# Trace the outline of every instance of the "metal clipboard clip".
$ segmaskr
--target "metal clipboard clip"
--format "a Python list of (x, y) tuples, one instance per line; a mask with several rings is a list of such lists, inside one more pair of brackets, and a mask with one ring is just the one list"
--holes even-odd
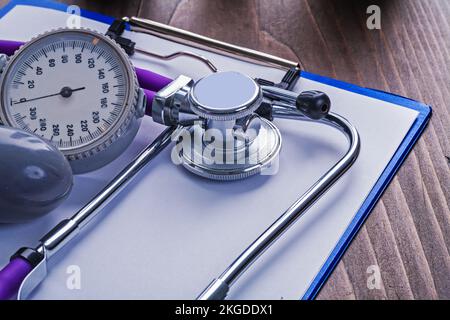
[(299, 68), (299, 63), (258, 51), (235, 45), (204, 36), (178, 28), (170, 26), (150, 20), (136, 17), (125, 17), (122, 19), (130, 25), (130, 31), (143, 33), (151, 35), (175, 42), (207, 51), (221, 54), (222, 55), (261, 65), (286, 70), (294, 68)]

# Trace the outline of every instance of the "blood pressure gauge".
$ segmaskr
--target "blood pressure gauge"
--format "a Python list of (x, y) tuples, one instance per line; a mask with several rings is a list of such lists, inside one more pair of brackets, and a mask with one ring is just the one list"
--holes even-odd
[(109, 37), (87, 29), (58, 29), (44, 34), (32, 40), (18, 50), (10, 60), (0, 64), (1, 75), (0, 79), (1, 95), (0, 121), (5, 125), (19, 128), (42, 137), (59, 148), (69, 161), (75, 173), (87, 172), (98, 168), (113, 160), (124, 151), (136, 134), (145, 111), (146, 102), (145, 95), (138, 85), (134, 69), (125, 52)]

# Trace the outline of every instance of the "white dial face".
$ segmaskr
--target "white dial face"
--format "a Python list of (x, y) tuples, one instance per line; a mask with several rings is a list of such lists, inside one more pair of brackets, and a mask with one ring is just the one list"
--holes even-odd
[(96, 141), (107, 133), (120, 119), (124, 111), (129, 92), (129, 77), (123, 60), (112, 45), (96, 35), (81, 31), (66, 31), (45, 36), (34, 42), (16, 58), (5, 76), (2, 88), (4, 113), (11, 125), (43, 137), (62, 150), (74, 150)]

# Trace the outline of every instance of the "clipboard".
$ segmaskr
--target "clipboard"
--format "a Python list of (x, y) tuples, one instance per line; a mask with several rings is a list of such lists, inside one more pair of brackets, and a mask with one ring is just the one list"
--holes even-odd
[[(306, 72), (301, 70), (300, 75), (300, 80), (318, 83), (354, 94), (394, 105), (399, 108), (404, 108), (416, 111), (417, 115), (411, 126), (379, 177), (344, 231), (331, 252), (328, 256), (322, 263), (320, 270), (316, 274), (302, 295), (301, 299), (314, 299), (348, 247), (362, 225), (398, 170), (412, 148), (423, 132), (431, 116), (431, 107), (422, 103), (407, 98), (392, 94), (371, 89), (365, 88)], [(0, 19), (6, 15), (17, 6), (24, 5), (50, 9), (65, 12), (68, 7), (64, 4), (56, 3), (48, 1), (12, 1), (0, 10)], [(112, 22), (113, 18), (105, 16), (85, 10), (81, 10), (82, 17), (108, 24)], [(0, 238), (2, 237), (3, 229), (0, 229)], [(198, 292), (202, 289), (201, 285), (198, 289)], [(17, 246), (23, 245), (18, 243)]]

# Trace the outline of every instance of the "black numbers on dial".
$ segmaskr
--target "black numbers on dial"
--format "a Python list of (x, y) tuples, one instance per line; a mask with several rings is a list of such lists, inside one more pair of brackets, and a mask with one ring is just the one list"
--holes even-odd
[(98, 124), (100, 121), (100, 116), (98, 111), (94, 111), (93, 113), (92, 111), (92, 121), (94, 124)]
[(36, 120), (37, 118), (37, 111), (36, 107), (30, 107), (29, 110), (29, 115), (31, 120)]
[(100, 102), (100, 106), (103, 110), (104, 109), (108, 107), (108, 100), (105, 96), (105, 98), (101, 98)]
[(87, 132), (89, 130), (88, 127), (88, 121), (86, 120), (81, 120), (80, 125), (81, 125), (81, 129), (83, 132)]
[(39, 119), (39, 123), (40, 129), (41, 132), (45, 132), (47, 129), (47, 121), (44, 117), (43, 119)]
[(74, 128), (73, 124), (69, 124), (66, 126), (67, 132), (67, 136), (72, 137), (74, 134), (74, 130), (73, 126)]
[(82, 63), (82, 55), (83, 54), (79, 53), (75, 55), (75, 63), (79, 64)]
[(60, 134), (59, 124), (54, 124), (52, 127), (53, 135), (55, 136), (59, 136)]
[(94, 58), (89, 58), (88, 61), (88, 67), (92, 69), (93, 68), (95, 68), (95, 62)]
[(106, 75), (105, 77), (105, 72), (103, 68), (102, 68), (98, 70), (98, 79), (100, 80), (105, 79)]
[(103, 83), (102, 86), (102, 92), (105, 94), (109, 93), (110, 89), (109, 91), (109, 83)]

